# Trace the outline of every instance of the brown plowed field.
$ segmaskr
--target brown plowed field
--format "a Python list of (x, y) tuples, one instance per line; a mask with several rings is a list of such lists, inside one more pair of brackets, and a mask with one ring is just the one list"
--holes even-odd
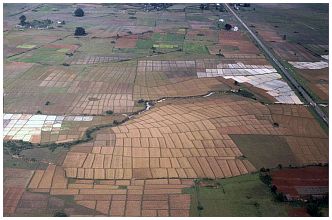
[[(271, 175), (272, 177), (272, 183), (276, 186), (278, 191), (282, 192), (289, 195), (294, 198), (298, 198), (302, 196), (308, 196), (306, 193), (312, 193), (313, 195), (320, 194), (315, 191), (323, 187), (328, 188), (329, 184), (328, 183), (329, 179), (328, 178), (328, 167), (306, 167), (304, 168), (299, 168), (287, 169), (287, 168), (279, 170), (272, 171)], [(300, 188), (304, 188), (311, 189), (304, 194), (297, 190)], [(325, 191), (321, 193), (325, 195)]]

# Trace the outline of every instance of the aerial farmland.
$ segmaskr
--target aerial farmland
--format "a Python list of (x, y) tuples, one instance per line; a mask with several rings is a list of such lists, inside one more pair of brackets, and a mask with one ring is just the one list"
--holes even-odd
[(329, 51), (328, 38), (328, 4), (68, 4), (21, 4), (5, 3), (3, 30), (3, 215), (7, 217), (97, 216), (166, 217), (248, 217), (329, 216), (328, 197), (329, 133), (328, 120)]

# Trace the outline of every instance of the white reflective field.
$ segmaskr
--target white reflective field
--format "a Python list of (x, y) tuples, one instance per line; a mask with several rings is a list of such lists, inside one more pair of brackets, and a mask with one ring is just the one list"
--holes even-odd
[(221, 64), (217, 65), (217, 69), (208, 69), (204, 72), (197, 72), (198, 78), (209, 77), (223, 77), (227, 79), (233, 79), (241, 83), (245, 82), (250, 84), (258, 88), (266, 90), (268, 94), (274, 97), (279, 103), (296, 104), (303, 104), (294, 92), (285, 81), (283, 81), (281, 76), (272, 66), (268, 65), (246, 65), (242, 63), (237, 63), (235, 64)]
[[(318, 61), (320, 62), (288, 62), (296, 68), (301, 69), (320, 69), (327, 68), (328, 66), (328, 62), (322, 61)], [(328, 56), (327, 54), (327, 58), (328, 60)]]
[(4, 114), (3, 119), (3, 139), (5, 136), (7, 140), (15, 140), (32, 141), (32, 137), (36, 135), (41, 135), (41, 131), (48, 131), (54, 133), (59, 133), (62, 125), (63, 121), (92, 121), (94, 116), (67, 116), (45, 115), (19, 114)]

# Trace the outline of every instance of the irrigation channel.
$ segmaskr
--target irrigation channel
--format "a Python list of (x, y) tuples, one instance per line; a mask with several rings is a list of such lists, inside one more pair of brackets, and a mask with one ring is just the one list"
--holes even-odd
[[(168, 99), (177, 99), (200, 98), (205, 98), (210, 96), (216, 93), (235, 93), (237, 92), (219, 91), (212, 91), (202, 95), (183, 97), (164, 97), (157, 100), (152, 100), (144, 101), (145, 107), (144, 109), (135, 112), (130, 114), (121, 114), (126, 117), (120, 121), (116, 121), (116, 120), (111, 123), (99, 125), (87, 129), (81, 139), (73, 141), (61, 143), (34, 144), (29, 142), (25, 142), (21, 140), (15, 141), (17, 140), (5, 141), (3, 146), (6, 151), (10, 154), (12, 158), (19, 159), (32, 162), (29, 158), (26, 158), (22, 155), (20, 155), (21, 151), (30, 149), (39, 148), (48, 148), (52, 151), (59, 147), (63, 148), (68, 149), (72, 146), (92, 141), (94, 140), (94, 133), (103, 129), (118, 126), (124, 123), (138, 115), (139, 115), (150, 110), (154, 107), (156, 103), (160, 103), (165, 101)], [(33, 162), (42, 162), (43, 161), (39, 161), (33, 160)]]
[[(102, 129), (114, 127), (118, 126), (128, 121), (136, 116), (141, 114), (150, 110), (154, 107), (156, 103), (161, 103), (167, 100), (182, 99), (203, 98), (207, 98), (213, 95), (218, 94), (233, 94), (242, 96), (253, 99), (259, 101), (252, 96), (249, 96), (240, 92), (243, 90), (231, 90), (229, 91), (209, 91), (208, 93), (201, 95), (182, 97), (164, 97), (157, 100), (152, 100), (144, 101), (145, 107), (144, 109), (135, 112), (130, 114), (121, 114), (126, 117), (123, 120), (119, 121), (114, 120), (112, 123), (104, 124), (93, 127), (86, 130), (82, 138), (78, 140), (68, 142), (60, 143), (35, 144), (29, 142), (25, 142), (21, 140), (17, 141), (5, 141), (3, 146), (6, 151), (14, 158), (32, 162), (32, 160), (21, 155), (20, 154), (21, 151), (30, 149), (39, 148), (48, 148), (52, 151), (59, 147), (63, 148), (68, 149), (72, 146), (92, 141), (95, 139), (94, 133)], [(38, 161), (34, 160), (33, 162), (39, 162), (44, 163), (46, 162)]]

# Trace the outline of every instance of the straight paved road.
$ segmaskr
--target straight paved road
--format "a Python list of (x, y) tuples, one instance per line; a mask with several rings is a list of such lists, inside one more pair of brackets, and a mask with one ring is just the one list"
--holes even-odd
[(313, 108), (319, 117), (328, 125), (329, 123), (328, 118), (324, 112), (321, 109), (308, 94), (303, 88), (292, 76), (283, 66), (279, 61), (269, 50), (261, 41), (239, 17), (232, 9), (228, 4), (224, 4), (228, 9), (244, 27), (251, 35), (257, 43), (263, 50), (265, 54), (269, 57), (286, 77), (304, 98)]

